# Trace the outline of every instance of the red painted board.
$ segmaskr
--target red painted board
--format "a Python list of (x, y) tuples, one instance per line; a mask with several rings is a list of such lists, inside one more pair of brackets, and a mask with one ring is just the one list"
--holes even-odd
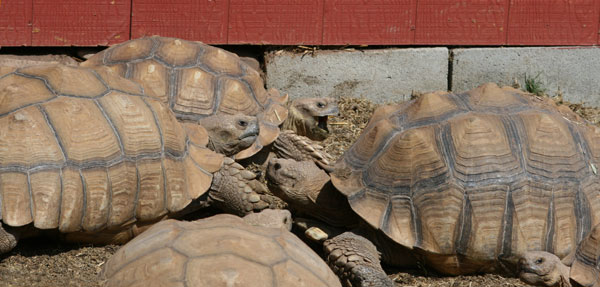
[(233, 44), (249, 43), (258, 44), (273, 44), (294, 45), (303, 44), (318, 45), (322, 43), (323, 4), (323, 0), (230, 0), (229, 36), (228, 43)]
[(128, 40), (129, 36), (130, 6), (130, 0), (63, 0), (59, 1), (53, 0), (33, 0), (33, 17), (32, 46), (87, 46), (108, 45)]
[(328, 45), (361, 44), (385, 45), (398, 44), (412, 44), (414, 39), (415, 21), (417, 0), (329, 0), (325, 2), (325, 11), (323, 23), (323, 44)]
[(132, 29), (131, 33), (133, 38), (138, 38), (144, 36), (158, 35), (168, 37), (174, 37), (214, 44), (223, 44), (227, 43), (227, 26), (229, 1), (223, 0), (176, 0), (170, 1), (148, 0), (132, 0), (132, 18), (131, 23)]
[(592, 45), (597, 43), (598, 35), (599, 11), (600, 1), (596, 0), (571, 0), (567, 1), (563, 0), (511, 0), (509, 20), (508, 45)]
[(506, 38), (508, 7), (508, 0), (418, 0), (415, 39), (415, 44), (421, 44), (432, 45), (436, 44), (459, 45), (500, 45), (505, 44)]
[(32, 17), (31, 13), (32, 9), (32, 0), (0, 0), (0, 46), (20, 46), (31, 45), (31, 23)]

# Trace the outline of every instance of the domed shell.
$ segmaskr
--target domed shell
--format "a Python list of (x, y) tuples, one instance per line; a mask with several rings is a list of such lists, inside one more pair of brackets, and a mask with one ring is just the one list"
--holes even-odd
[(156, 224), (121, 248), (105, 263), (102, 275), (106, 287), (117, 286), (292, 286), (341, 286), (339, 281), (323, 260), (299, 239), (288, 230), (253, 226), (244, 223), (242, 219), (232, 215), (223, 214), (191, 222), (168, 220)]
[(596, 225), (592, 230), (584, 239), (580, 244), (577, 249), (574, 257), (574, 261), (571, 266), (570, 275), (570, 279), (581, 286), (585, 286), (596, 287), (600, 286), (600, 225)]
[(279, 133), (279, 126), (287, 117), (287, 110), (284, 105), (287, 101), (287, 95), (281, 97), (276, 90), (267, 91), (258, 71), (252, 68), (233, 53), (201, 43), (172, 38), (153, 36), (128, 41), (111, 47), (95, 55), (81, 65), (86, 67), (107, 66), (123, 76), (143, 84), (145, 88), (151, 90), (174, 111), (178, 119), (195, 121), (200, 118), (219, 113), (232, 114), (240, 113), (259, 117), (260, 133), (255, 144), (234, 156), (239, 159), (248, 157), (259, 151), (262, 147), (274, 141)]
[(92, 234), (111, 229), (114, 237), (105, 240), (111, 242), (128, 239), (127, 234), (120, 238), (119, 232), (125, 232), (135, 224), (154, 221), (169, 213), (179, 211), (210, 188), (212, 173), (221, 167), (223, 156), (202, 147), (202, 142), (207, 133), (201, 126), (190, 124), (185, 127), (195, 136), (189, 136), (168, 108), (155, 97), (145, 96), (140, 86), (105, 69), (96, 70), (58, 65), (49, 65), (6, 70), (0, 69), (0, 217), (3, 224), (16, 227), (31, 224), (38, 229), (56, 229), (64, 233), (83, 233)]
[(600, 161), (600, 130), (586, 123), (568, 109), (559, 108), (549, 99), (532, 97), (509, 87), (500, 88), (494, 84), (487, 84), (463, 94), (431, 93), (407, 103), (383, 107), (377, 110), (357, 141), (337, 164), (331, 181), (346, 196), (354, 211), (373, 227), (382, 231), (391, 239), (410, 249), (418, 250), (430, 264), (445, 273), (455, 274), (484, 271), (499, 258), (507, 258), (531, 250), (544, 250), (565, 257), (592, 227), (600, 222), (600, 183), (597, 172)]

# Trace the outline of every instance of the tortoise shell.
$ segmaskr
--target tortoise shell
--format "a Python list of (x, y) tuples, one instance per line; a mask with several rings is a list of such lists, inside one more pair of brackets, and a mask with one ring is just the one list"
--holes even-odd
[(596, 287), (600, 286), (600, 225), (596, 225), (592, 230), (583, 240), (579, 245), (575, 253), (574, 261), (571, 266), (570, 275), (570, 279), (582, 286)]
[(298, 238), (290, 232), (284, 229), (253, 226), (246, 224), (241, 218), (231, 215), (222, 214), (191, 222), (168, 220), (156, 224), (118, 250), (105, 264), (101, 275), (105, 281), (103, 286), (268, 286), (341, 286), (337, 278), (321, 258)]
[(558, 107), (549, 99), (535, 98), (509, 87), (500, 88), (494, 84), (487, 84), (463, 94), (431, 93), (409, 102), (383, 107), (377, 110), (357, 141), (338, 162), (331, 181), (346, 196), (353, 210), (371, 226), (408, 249), (421, 251), (428, 262), (442, 272), (453, 274), (485, 271), (482, 266), (491, 266), (499, 258), (511, 258), (526, 251), (539, 250), (551, 252), (562, 258), (572, 251), (593, 226), (600, 223), (600, 182), (596, 172), (600, 162), (600, 130), (586, 123), (566, 107)]
[(200, 125), (188, 124), (184, 129), (168, 108), (155, 97), (145, 96), (139, 84), (123, 78), (106, 69), (95, 70), (57, 65), (20, 68), (0, 68), (0, 217), (4, 225), (16, 227), (30, 224), (39, 229), (56, 229), (64, 233), (94, 234), (104, 230), (113, 230), (112, 237), (104, 240), (94, 235), (89, 237), (90, 241), (121, 242), (130, 238), (129, 232), (136, 225), (154, 221), (181, 210), (211, 187), (212, 174), (222, 166), (223, 156), (205, 148), (208, 133)]
[(234, 157), (240, 159), (248, 157), (259, 151), (262, 147), (274, 141), (279, 133), (279, 126), (287, 116), (287, 110), (284, 106), (287, 101), (287, 95), (281, 97), (276, 90), (265, 90), (264, 85), (259, 73), (236, 55), (227, 51), (201, 43), (172, 38), (153, 36), (127, 41), (109, 48), (93, 56), (81, 65), (87, 67), (108, 66), (122, 76), (144, 84), (144, 88), (151, 90), (174, 111), (179, 120), (195, 120), (218, 113), (234, 114), (241, 113), (253, 116), (259, 116), (260, 134), (255, 144)]

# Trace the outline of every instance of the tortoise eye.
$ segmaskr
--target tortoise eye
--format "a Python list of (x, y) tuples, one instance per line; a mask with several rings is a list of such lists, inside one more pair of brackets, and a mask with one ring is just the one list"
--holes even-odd
[(325, 107), (325, 104), (321, 102), (317, 102), (317, 104), (316, 104), (318, 108), (322, 108)]
[(248, 124), (249, 123), (243, 120), (239, 120), (238, 122), (238, 126), (239, 125), (242, 127), (246, 127)]
[(539, 258), (537, 259), (536, 259), (535, 263), (538, 264), (542, 264), (544, 262), (544, 258)]

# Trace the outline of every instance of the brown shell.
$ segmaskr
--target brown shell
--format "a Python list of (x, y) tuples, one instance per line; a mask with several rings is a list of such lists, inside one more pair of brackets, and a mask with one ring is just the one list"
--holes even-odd
[(577, 283), (581, 286), (592, 287), (600, 287), (600, 225), (596, 225), (592, 230), (583, 240), (577, 248), (575, 255), (574, 261), (571, 267), (570, 274), (571, 280)]
[(508, 258), (530, 250), (548, 251), (562, 257), (566, 256), (592, 227), (600, 223), (600, 183), (596, 171), (600, 164), (600, 130), (586, 123), (568, 109), (559, 108), (549, 99), (535, 98), (508, 87), (500, 88), (494, 84), (487, 84), (463, 94), (431, 93), (401, 105), (389, 106), (378, 109), (357, 141), (337, 164), (331, 181), (346, 196), (354, 211), (373, 227), (381, 230), (390, 238), (406, 247), (422, 251), (430, 264), (444, 272), (452, 274), (481, 271), (493, 264), (497, 258)]
[(128, 41), (111, 47), (95, 55), (80, 65), (88, 67), (108, 66), (123, 76), (142, 83), (146, 89), (152, 90), (162, 101), (166, 102), (180, 120), (193, 120), (219, 113), (232, 114), (240, 113), (253, 116), (259, 115), (260, 134), (254, 145), (234, 156), (239, 159), (248, 157), (259, 151), (262, 147), (274, 141), (279, 133), (279, 126), (287, 116), (287, 110), (284, 106), (287, 100), (287, 95), (281, 96), (274, 90), (266, 91), (259, 73), (236, 55), (227, 51), (201, 43), (172, 38), (153, 36)]
[(250, 226), (240, 218), (232, 215), (223, 214), (191, 222), (168, 220), (156, 224), (121, 248), (105, 263), (102, 275), (105, 286), (260, 286), (341, 286), (339, 281), (323, 260), (312, 250), (293, 234), (284, 229)]
[[(39, 229), (56, 229), (64, 233), (80, 232), (95, 233), (107, 229), (124, 232), (136, 225), (157, 220), (170, 213), (179, 211), (209, 188), (215, 167), (222, 165), (222, 156), (206, 156), (215, 153), (201, 146), (190, 145), (186, 133), (169, 109), (156, 98), (145, 96), (138, 84), (122, 78), (108, 70), (95, 70), (57, 65), (22, 68), (0, 76), (0, 217), (4, 225), (19, 226), (30, 224)], [(207, 134), (200, 125), (195, 125), (196, 135)]]

